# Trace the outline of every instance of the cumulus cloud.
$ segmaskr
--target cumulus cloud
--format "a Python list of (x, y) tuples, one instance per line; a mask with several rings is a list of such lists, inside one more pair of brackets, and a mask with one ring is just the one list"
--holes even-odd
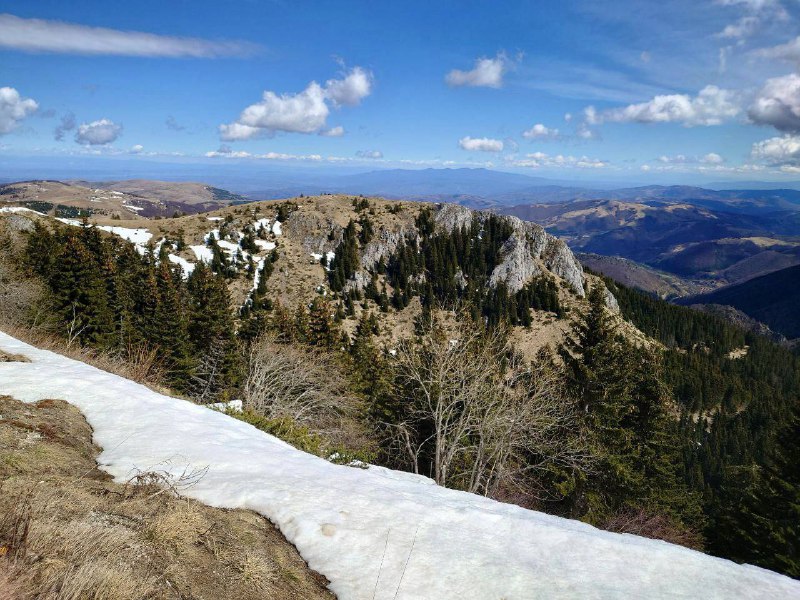
[(10, 132), (18, 126), (19, 122), (35, 112), (38, 108), (38, 104), (35, 100), (28, 98), (23, 98), (15, 88), (9, 87), (0, 87), (0, 135), (6, 134)]
[(724, 160), (719, 154), (711, 152), (699, 157), (680, 154), (672, 156), (662, 155), (657, 160), (660, 164), (677, 165), (710, 164), (720, 164), (724, 162)]
[(376, 150), (363, 150), (356, 152), (356, 156), (360, 158), (373, 159), (383, 159), (383, 152)]
[(60, 123), (54, 130), (54, 139), (61, 142), (64, 138), (66, 132), (75, 130), (76, 122), (75, 116), (71, 111), (62, 116)]
[(80, 144), (85, 145), (105, 145), (113, 142), (122, 134), (122, 126), (108, 119), (103, 119), (81, 124), (77, 129), (75, 136), (75, 141)]
[(466, 71), (455, 69), (451, 70), (445, 77), (446, 83), (452, 87), (459, 87), (463, 86), (478, 87), (500, 88), (503, 84), (503, 77), (509, 66), (509, 61), (505, 54), (499, 52), (496, 57), (492, 58), (481, 57), (475, 61), (473, 69)]
[(751, 121), (757, 124), (773, 126), (780, 131), (789, 132), (800, 132), (800, 76), (793, 74), (781, 77), (769, 79), (758, 93), (748, 110), (748, 115)]
[(96, 55), (113, 55), (155, 57), (179, 57), (208, 58), (252, 55), (258, 49), (257, 45), (239, 41), (214, 41), (196, 38), (178, 37), (89, 26), (52, 20), (20, 18), (9, 14), (1, 14), (0, 19), (0, 47), (30, 52), (43, 52)]
[(468, 136), (460, 139), (458, 143), (462, 149), (470, 151), (495, 152), (501, 152), (504, 147), (503, 141), (489, 138), (473, 138)]
[(709, 85), (704, 88), (694, 97), (684, 94), (659, 95), (648, 101), (599, 112), (591, 106), (584, 110), (585, 124), (596, 125), (606, 122), (669, 123), (679, 123), (687, 127), (720, 125), (723, 121), (734, 117), (741, 112), (737, 96), (734, 92)]
[(326, 122), (330, 112), (329, 101), (334, 107), (358, 105), (364, 97), (371, 93), (372, 81), (371, 74), (356, 66), (342, 79), (332, 79), (327, 81), (324, 87), (313, 81), (301, 92), (294, 94), (277, 94), (271, 91), (265, 91), (260, 102), (246, 107), (234, 123), (220, 125), (219, 130), (222, 139), (228, 141), (250, 139), (260, 137), (272, 137), (277, 132), (285, 132), (309, 134), (318, 133), (335, 137), (344, 134), (343, 128), (337, 126), (327, 131)]
[(527, 130), (522, 133), (523, 138), (531, 140), (556, 139), (559, 137), (559, 130), (555, 128), (549, 128), (539, 122)]
[(337, 126), (329, 129), (324, 129), (319, 132), (319, 135), (327, 137), (342, 137), (345, 133), (345, 129), (341, 126)]
[(370, 95), (372, 88), (373, 81), (372, 74), (359, 67), (355, 67), (342, 79), (331, 79), (326, 82), (325, 90), (327, 96), (335, 106), (354, 106), (359, 105), (362, 99)]
[(551, 155), (541, 152), (527, 154), (522, 158), (514, 158), (509, 161), (511, 166), (533, 168), (533, 169), (544, 168), (569, 168), (592, 169), (605, 168), (610, 164), (606, 161), (585, 156), (578, 157), (566, 155)]
[(325, 160), (332, 162), (347, 160), (336, 157), (330, 157), (324, 158), (320, 155), (316, 154), (306, 155), (297, 155), (284, 153), (270, 152), (260, 154), (243, 151), (234, 151), (230, 146), (222, 145), (218, 150), (206, 152), (205, 156), (209, 158), (242, 158), (258, 160), (300, 161), (319, 162)]
[(129, 151), (132, 154), (138, 154), (142, 153), (144, 149), (143, 145), (139, 144), (136, 144), (131, 147)]
[(751, 157), (755, 160), (763, 162), (773, 166), (796, 166), (800, 165), (800, 136), (787, 134), (779, 137), (775, 137), (753, 144), (751, 152)]

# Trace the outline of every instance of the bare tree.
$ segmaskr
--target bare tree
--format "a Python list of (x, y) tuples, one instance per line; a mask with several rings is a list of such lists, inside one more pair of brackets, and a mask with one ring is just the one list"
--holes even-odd
[(272, 419), (287, 418), (296, 423), (306, 425), (315, 431), (331, 426), (342, 416), (352, 415), (357, 408), (356, 403), (347, 390), (347, 385), (338, 366), (329, 354), (304, 349), (294, 345), (277, 343), (271, 336), (264, 336), (252, 344), (248, 359), (248, 372), (244, 390), (244, 404), (247, 409)]
[(437, 483), (487, 495), (494, 494), (499, 486), (517, 483), (553, 466), (572, 469), (586, 469), (589, 457), (575, 421), (574, 404), (562, 394), (563, 385), (552, 362), (543, 360), (529, 365), (512, 351), (502, 330), (485, 331), (481, 325), (460, 319), (455, 331), (446, 332), (435, 319), (425, 326), (418, 340), (399, 343), (395, 365), (402, 419), (386, 424), (395, 448), (405, 456), (405, 462), (415, 472), (431, 476)]

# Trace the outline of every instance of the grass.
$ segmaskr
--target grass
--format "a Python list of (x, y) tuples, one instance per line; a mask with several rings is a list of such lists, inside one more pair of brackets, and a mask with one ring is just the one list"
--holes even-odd
[(326, 580), (309, 569), (296, 551), (267, 520), (250, 511), (217, 509), (165, 492), (145, 477), (128, 484), (116, 483), (96, 467), (97, 448), (91, 442), (92, 431), (77, 409), (61, 401), (47, 400), (28, 405), (0, 395), (0, 597), (4, 600), (52, 599), (57, 600), (125, 600), (159, 598), (288, 598), (333, 598), (325, 588)]

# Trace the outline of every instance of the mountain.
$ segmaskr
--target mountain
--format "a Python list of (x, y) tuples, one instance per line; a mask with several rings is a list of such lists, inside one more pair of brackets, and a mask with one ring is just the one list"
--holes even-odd
[[(633, 201), (611, 200), (587, 200), (556, 204), (523, 205), (497, 209), (504, 214), (511, 214), (540, 223), (549, 231), (565, 240), (575, 251), (625, 258), (681, 278), (701, 281), (714, 286), (736, 283), (775, 270), (800, 263), (800, 213), (793, 211), (773, 211), (765, 209), (755, 214), (745, 211), (719, 210), (705, 207), (689, 201), (667, 201), (660, 199)], [(663, 193), (650, 189), (647, 194)]]
[(246, 200), (243, 196), (205, 184), (185, 182), (170, 182), (147, 180), (133, 180), (94, 182), (73, 180), (68, 182), (54, 181), (25, 181), (0, 185), (0, 205), (16, 205), (29, 207), (39, 212), (66, 217), (72, 217), (93, 214), (126, 219), (137, 217), (170, 216), (177, 212), (189, 214), (211, 210)]
[(691, 296), (680, 301), (685, 304), (715, 304), (732, 306), (758, 321), (766, 324), (774, 331), (782, 334), (789, 338), (800, 338), (800, 313), (797, 308), (800, 304), (800, 264), (754, 278), (737, 285), (727, 286), (706, 294)]
[[(126, 360), (130, 371), (197, 404), (228, 408), (228, 415), (327, 461), (362, 467), (370, 463), (405, 472), (386, 475), (393, 480), (431, 478), (438, 486), (594, 524), (609, 531), (640, 534), (794, 574), (800, 562), (772, 536), (754, 535), (749, 526), (779, 527), (780, 519), (762, 513), (778, 500), (751, 506), (734, 493), (762, 487), (763, 464), (792, 445), (783, 438), (800, 386), (797, 359), (787, 349), (711, 315), (671, 305), (585, 271), (566, 243), (535, 223), (462, 206), (331, 195), (232, 205), (207, 213), (169, 218), (120, 220), (92, 214), (87, 221), (42, 214), (22, 205), (0, 207), (0, 319), (18, 331), (51, 336), (54, 347), (98, 353), (99, 360)], [(605, 226), (647, 220), (650, 204), (618, 205)], [(711, 212), (677, 203), (672, 219)], [(666, 282), (665, 274), (652, 270), (640, 277)], [(300, 468), (301, 479), (328, 476)], [(317, 489), (302, 488), (313, 505)], [(793, 476), (785, 466), (775, 476)]]

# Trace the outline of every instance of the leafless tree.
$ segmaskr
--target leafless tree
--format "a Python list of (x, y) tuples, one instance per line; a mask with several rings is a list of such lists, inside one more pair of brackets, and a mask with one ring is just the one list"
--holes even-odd
[(395, 448), (405, 456), (405, 462), (415, 472), (431, 476), (437, 483), (488, 495), (494, 494), (499, 486), (519, 482), (553, 466), (572, 469), (587, 469), (589, 456), (575, 422), (574, 405), (562, 392), (563, 386), (551, 361), (542, 360), (529, 365), (510, 349), (503, 330), (484, 331), (481, 325), (461, 319), (455, 329), (448, 332), (435, 320), (426, 325), (417, 340), (408, 340), (399, 344), (395, 364), (402, 418), (399, 422), (386, 424)]
[(248, 372), (244, 389), (244, 402), (245, 408), (272, 419), (288, 418), (294, 423), (306, 425), (315, 430), (332, 426), (339, 417), (351, 414), (356, 410), (356, 402), (348, 393), (346, 383), (335, 360), (328, 354), (305, 349), (291, 344), (278, 343), (271, 336), (265, 336), (252, 344), (248, 359)]

